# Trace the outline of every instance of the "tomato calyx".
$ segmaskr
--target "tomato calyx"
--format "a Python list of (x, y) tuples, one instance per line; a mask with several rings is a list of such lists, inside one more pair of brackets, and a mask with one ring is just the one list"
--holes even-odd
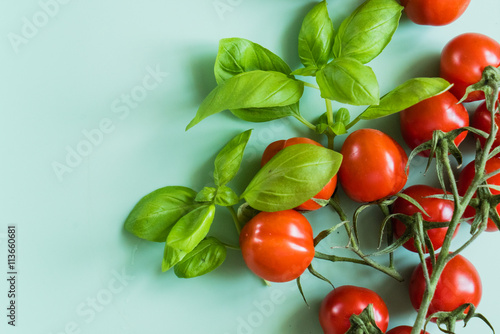
[(471, 92), (478, 91), (483, 91), (485, 95), (487, 108), (489, 110), (493, 110), (495, 105), (497, 102), (500, 91), (500, 68), (489, 65), (483, 69), (481, 80), (474, 84), (467, 87), (464, 95), (459, 102), (465, 101), (467, 97)]
[(449, 312), (437, 312), (429, 316), (426, 320), (424, 327), (424, 331), (430, 321), (435, 322), (440, 330), (445, 333), (454, 333), (457, 321), (464, 321), (464, 328), (472, 318), (478, 318), (482, 320), (486, 325), (492, 329), (493, 333), (495, 333), (494, 328), (484, 315), (476, 312), (476, 307), (471, 303), (467, 303), (460, 306), (454, 310)]
[(485, 185), (483, 186), (479, 186), (477, 190), (477, 197), (472, 199), (469, 203), (469, 206), (475, 209), (475, 214), (473, 220), (471, 224), (471, 234), (484, 231), (488, 225), (488, 219), (490, 219), (494, 222), (498, 229), (500, 229), (500, 216), (496, 208), (499, 203), (500, 205), (500, 195), (493, 195), (489, 188), (493, 185)]
[(359, 315), (353, 314), (349, 319), (351, 326), (345, 334), (355, 334), (359, 333), (370, 334), (384, 334), (378, 327), (375, 320), (375, 314), (373, 304), (369, 304)]

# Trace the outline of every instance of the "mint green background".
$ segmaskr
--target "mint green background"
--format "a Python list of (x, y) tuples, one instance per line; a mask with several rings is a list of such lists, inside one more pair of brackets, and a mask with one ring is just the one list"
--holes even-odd
[[(144, 195), (164, 185), (182, 185), (200, 189), (211, 182), (212, 161), (220, 147), (235, 134), (252, 127), (254, 131), (246, 155), (246, 163), (233, 186), (240, 191), (256, 170), (262, 150), (272, 141), (299, 135), (310, 135), (295, 119), (259, 124), (244, 123), (226, 112), (211, 117), (189, 131), (183, 131), (202, 100), (216, 84), (212, 72), (219, 38), (243, 37), (263, 45), (283, 57), (295, 70), (299, 65), (296, 42), (301, 20), (315, 2), (294, 0), (118, 1), (41, 1), (3, 1), (0, 5), (0, 49), (1, 173), (0, 268), (6, 273), (6, 225), (16, 224), (18, 229), (18, 326), (11, 329), (1, 311), (0, 332), (53, 334), (66, 333), (186, 333), (229, 334), (321, 333), (317, 318), (319, 303), (331, 288), (307, 274), (303, 278), (303, 286), (311, 308), (306, 307), (293, 282), (266, 287), (245, 268), (239, 253), (230, 250), (225, 264), (211, 275), (191, 280), (177, 279), (172, 272), (160, 273), (163, 245), (141, 241), (123, 231), (123, 222), (131, 208)], [(412, 76), (438, 76), (439, 53), (446, 42), (460, 33), (472, 31), (484, 33), (500, 41), (500, 2), (496, 0), (473, 0), (464, 16), (449, 26), (441, 27), (418, 26), (404, 18), (392, 42), (380, 57), (371, 63), (384, 93)], [(411, 324), (415, 315), (407, 298), (407, 283), (399, 284), (373, 270), (345, 264), (331, 265), (318, 262), (316, 267), (336, 285), (354, 284), (372, 288), (386, 300), (391, 313), (391, 327), (401, 324)], [(475, 265), (483, 278), (484, 294), (479, 310), (500, 330), (497, 307), (500, 293), (495, 285), (500, 277), (497, 259), (490, 255), (500, 252), (498, 234), (486, 234), (464, 253)], [(26, 18), (32, 22), (34, 16), (44, 25), (16, 51), (8, 40), (11, 33), (21, 34)], [(212, 233), (228, 242), (236, 243), (237, 239), (229, 215), (220, 209)], [(301, 106), (303, 116), (312, 120), (324, 111), (324, 104), (314, 91), (307, 90)], [(329, 9), (335, 26), (362, 1), (330, 0)], [(54, 171), (54, 162), (65, 164), (68, 152), (79, 148), (89, 150), (87, 155), (59, 178)], [(370, 124), (400, 140), (397, 115)], [(407, 278), (418, 259), (401, 249), (396, 255), (398, 267)], [(308, 215), (317, 232), (330, 225), (331, 213), (326, 209)], [(120, 99), (126, 94), (148, 93), (143, 100), (127, 107)], [(5, 310), (8, 301), (6, 280), (0, 275), (0, 309)], [(416, 159), (410, 184), (422, 181), (423, 160)], [(488, 330), (478, 319), (459, 333), (483, 333)], [(375, 210), (366, 214), (367, 234), (376, 233), (376, 221), (370, 226), (370, 217), (379, 218)], [(325, 251), (346, 241), (336, 236), (322, 246)], [(43, 23), (42, 4), (57, 3), (57, 7), (44, 7), (53, 14)], [(156, 69), (164, 75), (156, 83), (145, 76)], [(95, 144), (85, 147), (86, 133), (94, 133)], [(467, 238), (467, 226), (463, 226), (457, 241)], [(100, 138), (94, 130), (100, 127), (108, 131)], [(217, 11), (215, 4), (226, 5)], [(151, 90), (141, 88), (145, 83)]]

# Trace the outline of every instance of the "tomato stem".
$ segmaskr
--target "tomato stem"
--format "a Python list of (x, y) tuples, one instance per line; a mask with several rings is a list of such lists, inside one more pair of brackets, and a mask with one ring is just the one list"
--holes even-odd
[[(325, 99), (327, 114), (326, 112), (327, 117), (327, 121), (330, 128), (333, 127), (334, 122), (334, 118), (332, 105), (332, 101), (328, 99)], [(335, 135), (331, 130), (327, 131), (328, 141), (328, 148), (332, 149), (333, 151), (334, 147), (334, 141)]]
[[(419, 334), (421, 330), (424, 326), (428, 311), (441, 274), (449, 260), (450, 260), (464, 249), (483, 232), (486, 227), (486, 223), (481, 223), (480, 228), (468, 241), (455, 251), (450, 253), (451, 242), (454, 234), (461, 220), (462, 216), (478, 188), (485, 179), (485, 167), (491, 151), (498, 129), (494, 121), (492, 121), (489, 135), (483, 148), (477, 150), (476, 154), (475, 175), (469, 187), (461, 199), (457, 187), (454, 172), (451, 166), (448, 153), (449, 153), (448, 145), (444, 141), (437, 153), (436, 159), (440, 162), (442, 167), (446, 173), (448, 178), (455, 205), (453, 215), (451, 220), (440, 253), (433, 265), (431, 277), (426, 277), (427, 284), (411, 334)], [(491, 119), (494, 120), (495, 112), (495, 105), (488, 108), (491, 113)], [(425, 266), (425, 260), (422, 249), (419, 249), (422, 265)], [(454, 331), (455, 323), (450, 323), (448, 330)], [(498, 91), (493, 92), (497, 100)], [(484, 211), (478, 214), (486, 215), (488, 213)], [(424, 267), (424, 274), (428, 271)]]
[[(347, 222), (346, 224), (343, 224), (350, 241), (349, 249), (357, 255), (361, 260), (361, 262), (355, 262), (370, 266), (375, 269), (380, 271), (401, 282), (403, 278), (399, 272), (393, 267), (388, 267), (378, 263), (363, 253), (359, 246), (350, 226)], [(342, 221), (348, 221), (347, 216), (344, 211), (341, 207), (339, 202), (337, 196), (336, 196), (329, 200), (331, 205), (337, 213)]]

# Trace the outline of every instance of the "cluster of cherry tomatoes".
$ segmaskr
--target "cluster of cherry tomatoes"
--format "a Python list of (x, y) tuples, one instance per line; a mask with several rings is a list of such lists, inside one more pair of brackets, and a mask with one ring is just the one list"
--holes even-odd
[[(343, 156), (343, 161), (338, 174), (333, 177), (317, 195), (293, 210), (259, 213), (245, 225), (240, 234), (240, 244), (245, 262), (254, 273), (266, 280), (276, 282), (285, 282), (298, 278), (308, 267), (316, 254), (312, 226), (301, 212), (319, 209), (328, 201), (334, 192), (338, 181), (347, 195), (354, 201), (362, 203), (373, 202), (390, 197), (403, 190), (407, 181), (407, 155), (401, 145), (385, 133), (374, 129), (361, 129), (351, 133), (346, 139), (340, 151)], [(441, 77), (454, 84), (450, 90), (413, 106), (401, 112), (400, 123), (403, 137), (410, 150), (430, 140), (435, 130), (446, 132), (469, 125), (469, 115), (463, 104), (459, 103), (467, 87), (479, 81), (483, 70), (488, 65), (500, 67), (500, 44), (487, 36), (475, 33), (467, 33), (456, 37), (444, 47), (441, 57)], [(372, 303), (377, 325), (383, 332), (387, 331), (389, 315), (383, 300), (373, 291), (355, 286), (341, 286), (330, 292), (325, 298), (321, 306), (319, 319), (325, 333), (334, 334), (345, 333), (350, 326), (349, 318), (353, 314), (358, 314)], [(429, 314), (439, 311), (451, 311), (465, 303), (478, 304), (481, 298), (481, 282), (475, 267), (461, 255), (456, 255), (445, 267), (429, 309)], [(419, 24), (441, 25), (450, 23), (465, 11), (470, 0), (460, 1), (402, 0), (409, 18)], [(413, 185), (402, 192), (412, 198), (425, 210), (424, 220), (431, 222), (446, 222), (451, 220), (455, 202), (434, 195), (444, 195), (443, 190), (426, 185)], [(420, 264), (415, 269), (411, 278), (409, 291), (412, 304), (418, 311), (425, 287), (423, 268)], [(267, 147), (262, 158), (263, 166), (279, 151), (290, 145), (301, 144), (321, 145), (309, 138), (293, 138), (274, 142)], [(492, 120), (486, 106), (483, 102), (472, 115), (471, 126), (489, 133)], [(398, 198), (392, 206), (392, 212), (409, 216), (422, 211), (404, 198)], [(475, 173), (473, 161), (461, 171), (458, 183), (459, 192), (463, 195), (469, 186)], [(444, 242), (447, 227), (430, 229), (428, 233), (434, 249), (439, 249)], [(394, 234), (397, 239), (405, 233), (406, 226), (398, 220), (393, 220)], [(486, 173), (500, 169), (500, 158), (494, 157), (486, 163)], [(484, 100), (484, 93), (476, 92), (467, 96), (466, 102)], [(390, 334), (410, 333), (411, 327), (401, 326), (386, 332)], [(453, 140), (457, 146), (465, 139), (468, 132), (464, 131)], [(500, 185), (500, 173), (488, 179), (489, 184)], [(416, 252), (413, 239), (403, 244), (408, 250)], [(473, 217), (475, 213), (473, 208), (469, 207), (464, 215), (465, 219)], [(498, 231), (496, 226), (490, 219), (486, 231)], [(432, 271), (431, 260), (427, 258), (428, 269)], [(500, 138), (496, 138), (494, 146), (500, 146)], [(429, 156), (429, 151), (422, 151), (420, 155)], [(500, 125), (498, 114), (494, 121)], [(485, 138), (478, 138), (483, 144)], [(492, 189), (493, 194), (500, 193)]]

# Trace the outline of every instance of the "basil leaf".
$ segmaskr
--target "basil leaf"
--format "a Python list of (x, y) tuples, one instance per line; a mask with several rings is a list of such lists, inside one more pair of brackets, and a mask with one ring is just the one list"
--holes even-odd
[(183, 216), (200, 205), (195, 202), (196, 192), (189, 188), (178, 186), (168, 186), (156, 190), (145, 196), (137, 203), (128, 216), (124, 224), (126, 230), (140, 238), (157, 242), (164, 242), (172, 226)]
[(346, 127), (344, 123), (340, 122), (336, 122), (332, 127), (332, 131), (336, 134), (334, 135), (342, 135), (347, 133)]
[(313, 8), (306, 16), (302, 24), (301, 29), (299, 34), (298, 47), (299, 56), (302, 63), (306, 68), (321, 68), (328, 63), (331, 53), (334, 36), (334, 30), (332, 22), (329, 16), (326, 1), (322, 1)]
[(204, 275), (212, 271), (221, 265), (224, 261), (226, 257), (226, 248), (220, 241), (212, 237), (208, 237), (208, 238), (200, 242), (193, 251), (188, 254), (178, 263), (174, 266), (174, 272), (178, 278), (192, 278)]
[(309, 76), (315, 76), (317, 71), (318, 71), (318, 68), (313, 66), (308, 67), (300, 68), (291, 73), (292, 75)]
[(226, 184), (234, 178), (240, 167), (243, 157), (244, 151), (250, 137), (252, 130), (248, 130), (232, 138), (218, 154), (215, 160), (214, 181), (217, 186), (222, 186)]
[(291, 209), (301, 204), (316, 195), (338, 171), (342, 160), (341, 154), (329, 149), (309, 144), (298, 144), (287, 147), (279, 152), (267, 163), (259, 171), (251, 181), (242, 196), (250, 206), (257, 210), (270, 212)]
[(226, 186), (222, 186), (218, 188), (217, 194), (215, 198), (215, 204), (221, 206), (232, 206), (238, 203), (239, 202), (239, 198), (237, 194), (230, 188)]
[(199, 108), (195, 118), (188, 125), (186, 130), (190, 128), (208, 116), (212, 115), (227, 109), (256, 108), (286, 106), (298, 102), (303, 93), (304, 86), (302, 82), (289, 78), (283, 73), (271, 71), (258, 71), (247, 72), (239, 74), (227, 80), (222, 84), (216, 87), (205, 99)]
[(348, 57), (357, 59), (362, 63), (367, 63), (380, 54), (390, 41), (398, 26), (403, 8), (396, 0), (368, 0), (361, 5), (348, 17), (341, 23), (339, 30), (335, 38), (333, 49), (334, 57)]
[(415, 78), (407, 81), (382, 97), (378, 106), (369, 106), (360, 116), (361, 119), (369, 120), (378, 118), (393, 114), (408, 108), (417, 103), (426, 99), (442, 93), (450, 88), (451, 86), (446, 80), (439, 78)]
[(215, 212), (215, 205), (204, 205), (190, 212), (181, 218), (173, 227), (168, 235), (166, 242), (162, 266), (162, 270), (165, 271), (169, 269), (183, 258), (187, 254), (193, 250), (207, 234), (213, 221)]
[(321, 91), (321, 97), (352, 105), (371, 105), (379, 103), (379, 86), (375, 74), (371, 68), (352, 58), (339, 58), (334, 60), (317, 73), (316, 79)]
[(257, 44), (245, 39), (239, 38), (228, 38), (220, 40), (219, 49), (214, 68), (214, 72), (217, 83), (221, 84), (232, 77), (239, 74), (256, 70), (269, 71), (276, 71), (288, 75), (291, 71), (290, 67), (278, 56), (267, 49)]
[(265, 122), (285, 117), (290, 116), (300, 115), (299, 108), (299, 102), (286, 106), (280, 107), (258, 108), (232, 109), (231, 112), (237, 117), (243, 120), (251, 122)]
[(188, 252), (171, 247), (167, 244), (165, 244), (163, 261), (162, 262), (162, 271), (164, 272), (170, 269), (171, 268), (185, 257), (188, 253)]
[(212, 187), (204, 187), (196, 196), (195, 201), (198, 202), (212, 202), (214, 199), (217, 191), (218, 190)]
[(344, 108), (340, 108), (337, 112), (335, 116), (335, 122), (340, 122), (346, 124), (348, 124), (350, 121), (350, 114), (348, 109)]
[[(239, 38), (228, 38), (220, 40), (219, 49), (214, 70), (217, 83), (220, 85), (234, 76), (243, 73), (257, 70), (278, 72), (289, 75), (291, 71), (290, 67), (278, 56), (267, 49), (257, 44), (245, 39)], [(277, 119), (288, 116), (299, 115), (299, 107), (298, 103), (285, 106), (276, 106), (260, 108), (246, 108), (236, 109), (230, 108), (232, 113), (239, 118), (251, 122), (264, 122)]]

